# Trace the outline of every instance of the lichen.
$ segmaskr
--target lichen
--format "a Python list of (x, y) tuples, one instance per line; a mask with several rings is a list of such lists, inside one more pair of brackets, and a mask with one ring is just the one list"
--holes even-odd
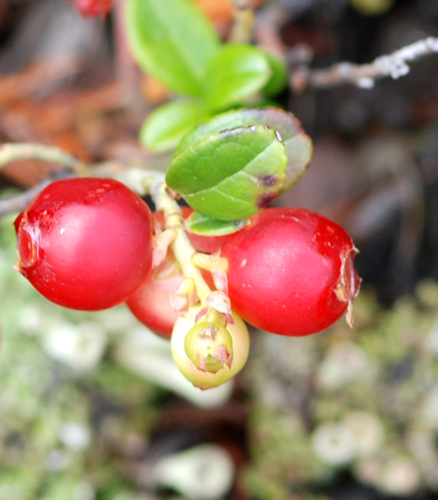
[(438, 492), (438, 480), (431, 470), (438, 470), (438, 448), (432, 444), (438, 438), (438, 400), (436, 389), (438, 370), (438, 284), (428, 281), (419, 284), (415, 295), (402, 298), (389, 309), (380, 308), (373, 294), (365, 288), (355, 302), (355, 328), (351, 331), (341, 322), (322, 334), (306, 338), (288, 338), (262, 333), (258, 335), (248, 366), (244, 374), (251, 394), (249, 428), (250, 459), (244, 476), (247, 486), (257, 500), (272, 499), (272, 486), (283, 493), (276, 498), (290, 498), (291, 493), (300, 498), (316, 499), (348, 477), (350, 487), (355, 483), (373, 487), (385, 495), (407, 496), (423, 491)]

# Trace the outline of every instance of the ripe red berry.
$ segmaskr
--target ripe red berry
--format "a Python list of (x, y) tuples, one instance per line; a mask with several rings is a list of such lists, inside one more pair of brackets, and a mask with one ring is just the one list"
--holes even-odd
[(164, 261), (152, 271), (140, 287), (126, 302), (127, 306), (137, 319), (151, 330), (161, 336), (166, 338), (170, 338), (174, 324), (179, 316), (171, 304), (171, 294), (176, 293), (183, 282), (184, 278), (181, 269), (172, 252), (170, 252)]
[(222, 253), (229, 261), (228, 281), (230, 298), (234, 310), (251, 324), (269, 332), (291, 336), (301, 336), (319, 332), (334, 323), (346, 310), (359, 291), (360, 281), (353, 264), (353, 258), (357, 252), (350, 237), (343, 228), (320, 215), (307, 210), (295, 208), (267, 208), (251, 218), (251, 224), (232, 236), (222, 248)]
[(152, 215), (146, 203), (135, 193), (121, 183), (112, 179), (76, 178), (54, 182), (44, 189), (18, 217), (14, 223), (17, 233), (18, 269), (40, 293), (53, 302), (69, 308), (83, 310), (97, 310), (109, 308), (123, 302), (138, 289), (150, 271), (152, 260)]
[(77, 10), (82, 16), (87, 17), (104, 16), (108, 14), (112, 8), (113, 4), (113, 0), (70, 0), (74, 3)]
[[(169, 249), (166, 259), (152, 271), (133, 295), (128, 298), (126, 305), (135, 317), (142, 323), (155, 333), (167, 339), (171, 337), (172, 330), (176, 321), (180, 315), (174, 308), (171, 301), (171, 295), (177, 293), (184, 280), (184, 278), (181, 268), (172, 251)], [(203, 276), (210, 288), (214, 290), (214, 284), (211, 274), (207, 271), (202, 270)]]

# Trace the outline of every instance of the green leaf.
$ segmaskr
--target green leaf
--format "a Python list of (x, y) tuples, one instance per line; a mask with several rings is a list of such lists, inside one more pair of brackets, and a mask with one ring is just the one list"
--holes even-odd
[(202, 96), (207, 66), (213, 57), (219, 49), (220, 44), (216, 31), (209, 21), (191, 0), (128, 0), (126, 4), (126, 31), (133, 56), (141, 68), (154, 76), (163, 83), (166, 87), (174, 92), (191, 96)]
[(162, 105), (150, 114), (143, 124), (140, 131), (140, 141), (143, 146), (152, 151), (157, 152), (162, 152), (169, 151), (176, 148), (182, 137), (186, 134), (208, 116), (208, 111), (200, 104), (188, 101), (174, 101)]
[(220, 220), (211, 218), (195, 211), (189, 218), (184, 221), (186, 229), (192, 233), (208, 236), (221, 236), (231, 234), (237, 232), (249, 223), (249, 219), (231, 220)]
[(283, 184), (287, 163), (285, 147), (274, 130), (261, 126), (251, 126), (231, 129), (212, 134), (189, 147), (173, 159), (166, 176), (166, 181), (169, 187), (182, 195), (190, 206), (207, 216), (221, 220), (235, 220), (247, 217), (259, 211), (276, 198)]
[(255, 47), (247, 45), (224, 45), (221, 49), (211, 61), (206, 74), (206, 93), (204, 97), (206, 105), (214, 109), (220, 109), (241, 102), (246, 98), (260, 91), (268, 81), (271, 75), (271, 70), (265, 53)]
[(231, 129), (240, 126), (249, 126), (255, 124), (265, 125), (279, 132), (285, 145), (288, 162), (285, 180), (281, 192), (282, 193), (291, 188), (301, 177), (305, 172), (313, 153), (312, 141), (303, 130), (301, 124), (293, 114), (277, 108), (262, 108), (234, 110), (218, 115), (209, 121), (201, 125), (182, 139), (176, 150), (175, 156), (181, 154), (184, 150), (209, 136), (222, 130)]
[(277, 95), (284, 90), (287, 84), (288, 68), (285, 59), (278, 56), (269, 52), (265, 52), (266, 57), (271, 70), (271, 76), (266, 84), (262, 89), (262, 93), (268, 96), (273, 96)]

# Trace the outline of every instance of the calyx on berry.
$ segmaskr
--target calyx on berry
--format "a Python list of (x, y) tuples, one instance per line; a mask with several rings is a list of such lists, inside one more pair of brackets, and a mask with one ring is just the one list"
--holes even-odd
[(187, 355), (197, 369), (203, 372), (216, 373), (222, 369), (231, 368), (233, 357), (233, 341), (231, 336), (226, 327), (225, 316), (213, 310), (194, 325), (186, 335), (184, 342), (184, 348)]
[(177, 320), (172, 333), (171, 342), (172, 356), (182, 374), (194, 385), (202, 389), (207, 389), (219, 386), (236, 375), (242, 369), (246, 362), (249, 354), (249, 337), (246, 325), (238, 315), (233, 313), (232, 317), (233, 323), (229, 322), (225, 326), (221, 320), (211, 322), (210, 317), (196, 321), (203, 312), (201, 305), (190, 309)]

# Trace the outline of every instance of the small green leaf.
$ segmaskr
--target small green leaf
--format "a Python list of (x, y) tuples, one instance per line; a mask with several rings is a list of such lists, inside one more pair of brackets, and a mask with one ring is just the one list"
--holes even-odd
[(277, 108), (270, 107), (266, 108), (243, 109), (235, 110), (220, 114), (195, 129), (182, 139), (176, 150), (175, 156), (181, 154), (184, 150), (209, 136), (222, 130), (231, 129), (240, 126), (249, 126), (255, 124), (265, 125), (279, 132), (286, 148), (288, 163), (284, 184), (281, 189), (281, 193), (291, 188), (301, 177), (305, 172), (313, 153), (312, 141), (303, 130), (301, 124), (293, 114)]
[(188, 101), (174, 101), (162, 105), (150, 114), (143, 124), (140, 131), (140, 141), (143, 146), (152, 151), (157, 152), (163, 152), (172, 150), (177, 146), (181, 138), (208, 116), (208, 112), (205, 107), (197, 103)]
[(269, 52), (265, 52), (266, 57), (271, 70), (271, 76), (266, 84), (261, 91), (264, 94), (268, 96), (275, 96), (284, 90), (287, 84), (287, 80), (288, 72), (286, 61), (282, 58), (276, 55)]
[(151, 74), (163, 83), (166, 87), (174, 92), (191, 96), (201, 96), (204, 92), (203, 88), (207, 66), (220, 47), (218, 36), (213, 26), (196, 5), (190, 0), (126, 0), (126, 31), (128, 39), (134, 58), (143, 70)]
[(224, 45), (221, 49), (211, 61), (206, 74), (206, 93), (204, 97), (206, 105), (214, 109), (220, 109), (241, 102), (246, 98), (260, 91), (268, 81), (271, 75), (271, 70), (265, 53), (255, 47), (247, 45)]
[(261, 126), (251, 126), (249, 127), (240, 127), (215, 133), (189, 147), (173, 159), (166, 176), (166, 181), (169, 187), (182, 195), (191, 207), (212, 218), (223, 220), (235, 220), (247, 217), (259, 211), (276, 198), (283, 184), (287, 163), (285, 147), (274, 130)]
[(227, 221), (214, 219), (195, 211), (189, 218), (184, 221), (186, 229), (192, 233), (208, 236), (221, 236), (235, 233), (244, 227), (249, 223), (248, 219), (244, 219)]

